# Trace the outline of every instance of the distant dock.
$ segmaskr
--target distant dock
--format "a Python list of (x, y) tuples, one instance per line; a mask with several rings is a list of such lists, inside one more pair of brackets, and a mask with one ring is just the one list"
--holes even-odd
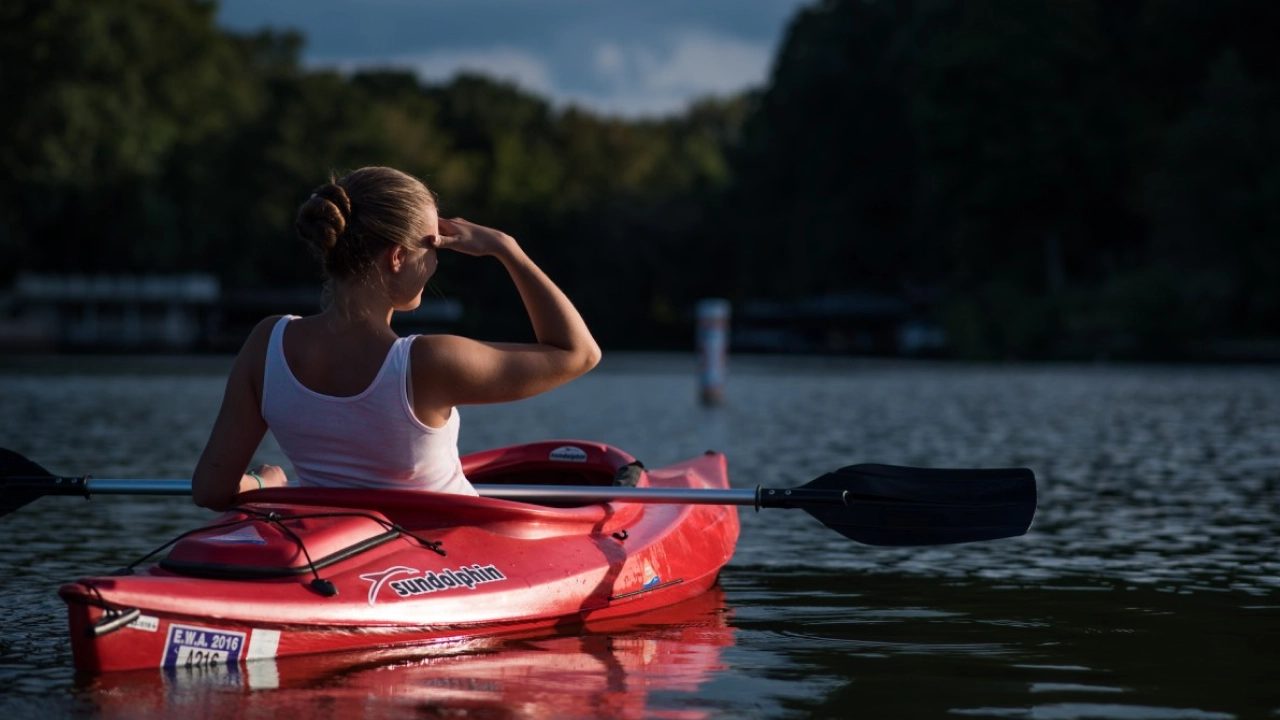
[[(284, 313), (311, 314), (321, 309), (320, 288), (296, 288), (224, 291), (215, 275), (205, 274), (154, 275), (102, 275), (21, 273), (7, 292), (0, 292), (0, 351), (41, 353), (62, 352), (148, 353), (235, 352), (256, 322), (267, 315)], [(410, 315), (397, 316), (396, 327), (407, 332), (437, 332), (453, 329), (462, 318), (462, 304), (453, 299), (424, 299), (422, 307)]]

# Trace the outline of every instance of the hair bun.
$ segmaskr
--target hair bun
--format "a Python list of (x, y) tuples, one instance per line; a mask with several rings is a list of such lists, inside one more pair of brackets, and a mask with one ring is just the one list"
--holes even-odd
[(299, 210), (295, 223), (295, 228), (299, 236), (317, 250), (322, 257), (335, 247), (339, 239), (346, 230), (350, 220), (352, 207), (349, 196), (341, 186), (332, 183), (328, 183), (315, 189)]
[(313, 190), (313, 195), (326, 200), (333, 204), (337, 209), (340, 216), (344, 224), (349, 223), (351, 212), (351, 201), (345, 190), (341, 186), (331, 183), (327, 183)]
[(362, 278), (374, 269), (378, 253), (394, 245), (419, 250), (423, 238), (430, 231), (429, 212), (435, 212), (436, 202), (430, 191), (420, 180), (393, 168), (370, 166), (357, 169), (339, 178), (331, 175), (329, 182), (315, 188), (299, 207), (295, 223), (296, 232), (321, 262), (328, 278)]

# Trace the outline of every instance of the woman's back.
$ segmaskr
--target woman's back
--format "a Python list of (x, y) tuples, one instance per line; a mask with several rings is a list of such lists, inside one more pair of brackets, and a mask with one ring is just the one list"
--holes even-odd
[[(476, 494), (463, 475), (457, 449), (459, 415), (455, 408), (442, 428), (429, 427), (416, 417), (407, 387), (410, 374), (412, 337), (394, 340), (375, 369), (370, 361), (376, 342), (361, 350), (358, 343), (319, 343), (291, 334), (294, 318), (285, 315), (273, 327), (264, 362), (261, 412), (277, 441), (294, 466), (300, 486), (416, 489), (465, 494)], [(333, 363), (345, 353), (357, 360), (348, 380), (341, 365)], [(300, 335), (306, 336), (306, 321), (298, 320)]]
[(302, 385), (319, 394), (338, 397), (346, 397), (360, 394), (371, 384), (384, 365), (388, 353), (398, 338), (389, 331), (379, 336), (353, 337), (351, 333), (336, 332), (323, 317), (294, 318), (289, 324), (283, 340), (283, 350), (289, 369)]

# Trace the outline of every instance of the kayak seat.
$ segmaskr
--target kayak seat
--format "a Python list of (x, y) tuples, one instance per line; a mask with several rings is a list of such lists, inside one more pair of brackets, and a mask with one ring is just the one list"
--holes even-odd
[(469, 475), (468, 479), (474, 484), (495, 485), (530, 485), (606, 487), (612, 485), (614, 474), (606, 468), (596, 468), (566, 469), (559, 467), (534, 467), (530, 466), (491, 473)]
[(464, 474), (474, 484), (497, 485), (531, 485), (609, 487), (645, 487), (649, 485), (648, 476), (642, 463), (623, 451), (608, 445), (581, 441), (552, 440), (464, 455), (462, 459)]

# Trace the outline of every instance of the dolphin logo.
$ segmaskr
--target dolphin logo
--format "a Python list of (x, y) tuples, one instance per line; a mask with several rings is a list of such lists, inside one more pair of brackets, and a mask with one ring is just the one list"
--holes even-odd
[(381, 588), (390, 580), (397, 575), (410, 574), (416, 574), (420, 571), (403, 566), (396, 566), (379, 572), (361, 575), (360, 578), (368, 581), (372, 583), (368, 596), (368, 602), (370, 606), (375, 604), (377, 595)]

